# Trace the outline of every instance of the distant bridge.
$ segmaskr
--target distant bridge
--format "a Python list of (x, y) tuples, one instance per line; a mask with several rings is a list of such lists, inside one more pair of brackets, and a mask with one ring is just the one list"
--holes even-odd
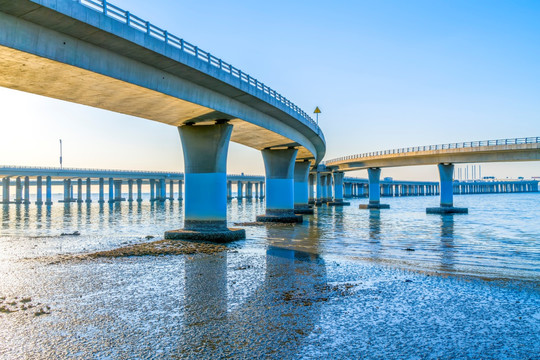
[[(338, 178), (337, 184), (341, 182), (342, 172), (356, 170), (367, 169), (369, 178), (369, 203), (365, 208), (384, 208), (389, 206), (380, 204), (380, 182), (381, 168), (421, 165), (438, 165), (440, 177), (441, 208), (429, 208), (427, 212), (440, 213), (467, 212), (467, 209), (453, 208), (453, 195), (456, 191), (453, 179), (453, 169), (455, 163), (472, 163), (534, 161), (540, 160), (540, 137), (521, 138), (478, 141), (414, 147), (380, 151), (347, 156), (326, 161), (320, 169), (324, 171), (332, 171)], [(529, 191), (538, 191), (538, 182), (532, 181)]]

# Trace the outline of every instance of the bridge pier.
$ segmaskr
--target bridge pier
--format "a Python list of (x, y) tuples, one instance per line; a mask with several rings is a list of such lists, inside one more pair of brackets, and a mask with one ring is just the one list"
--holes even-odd
[(254, 198), (257, 199), (261, 198), (260, 197), (260, 193), (259, 182), (255, 182), (254, 184), (255, 188)]
[(237, 184), (237, 199), (239, 199), (239, 200), (244, 198), (243, 191), (243, 185), (242, 181), (238, 181)]
[(108, 183), (108, 188), (109, 196), (108, 201), (109, 203), (113, 203), (114, 201), (114, 180), (113, 178), (109, 178)]
[(52, 205), (52, 183), (51, 176), (47, 176), (46, 179), (46, 198), (45, 205)]
[(321, 206), (323, 201), (322, 192), (323, 185), (322, 184), (322, 176), (319, 171), (317, 171), (316, 176), (316, 198), (314, 202), (315, 206)]
[(314, 192), (315, 180), (315, 175), (311, 173), (308, 176), (308, 204), (312, 205), (313, 204), (315, 203), (315, 196)]
[(42, 195), (42, 176), (37, 176), (36, 181), (36, 200), (35, 204), (37, 205), (41, 205), (43, 204)]
[(140, 203), (141, 201), (142, 203), (142, 185), (143, 181), (142, 179), (138, 179), (136, 180), (137, 188), (137, 197), (136, 201)]
[(83, 201), (83, 185), (82, 180), (80, 177), (77, 181), (77, 203), (82, 203)]
[(260, 182), (260, 199), (264, 199), (265, 197), (265, 182)]
[(122, 184), (122, 180), (114, 180), (114, 202), (118, 202), (125, 201), (125, 198), (122, 197), (122, 189), (121, 191)]
[(214, 125), (185, 125), (178, 128), (181, 139), (184, 156), (186, 189), (184, 211), (184, 229), (169, 231), (165, 232), (165, 239), (179, 239), (206, 240), (218, 242), (227, 242), (245, 238), (245, 229), (227, 229), (227, 178), (226, 171), (228, 147), (233, 128), (230, 124), (218, 122)]
[(85, 202), (87, 203), (91, 203), (92, 202), (91, 193), (91, 178), (87, 177), (86, 180), (86, 198)]
[(26, 204), (30, 204), (30, 181), (28, 176), (25, 176), (24, 181), (24, 196), (23, 203)]
[(169, 199), (170, 201), (174, 201), (174, 182), (175, 181), (171, 180), (169, 182)]
[(252, 192), (252, 184), (249, 180), (246, 184), (246, 197), (248, 200), (252, 200), (253, 195)]
[(350, 205), (350, 203), (348, 202), (344, 202), (343, 197), (343, 183), (344, 173), (342, 172), (335, 172), (333, 173), (334, 185), (334, 197), (333, 201), (328, 202), (327, 205), (332, 206), (343, 206)]
[(128, 202), (130, 202), (130, 203), (134, 201), (133, 196), (133, 183), (134, 183), (133, 179), (129, 179), (128, 182)]
[(257, 216), (257, 221), (262, 222), (273, 222), (294, 223), (303, 222), (302, 215), (294, 215), (294, 170), (296, 157), (298, 150), (290, 148), (277, 150), (267, 149), (262, 150), (262, 154), (265, 166), (266, 180), (266, 214)]
[(150, 185), (150, 202), (154, 202), (155, 200), (155, 181), (154, 179), (150, 179), (149, 181)]
[(4, 177), (2, 180), (2, 184), (3, 194), (2, 203), (5, 204), (9, 204), (10, 202), (10, 178), (8, 177)]
[(22, 203), (22, 186), (21, 179), (22, 178), (18, 177), (16, 179), (16, 192), (15, 203), (19, 204)]
[(328, 201), (328, 191), (327, 180), (328, 182), (327, 176), (323, 174), (320, 178), (321, 180), (321, 188), (322, 192), (321, 203), (327, 203)]
[(99, 178), (99, 198), (98, 202), (100, 203), (104, 203), (104, 178)]
[(166, 183), (165, 179), (160, 179), (158, 183), (159, 188), (158, 189), (158, 201), (163, 202), (165, 202), (166, 198)]
[(442, 163), (438, 165), (440, 180), (440, 207), (430, 208), (426, 208), (426, 213), (431, 214), (440, 214), (463, 213), (468, 213), (468, 208), (455, 208), (453, 205), (453, 180), (454, 164), (444, 164)]
[(359, 207), (361, 209), (386, 209), (391, 207), (387, 204), (381, 204), (380, 201), (381, 190), (380, 189), (380, 180), (381, 168), (368, 168), (369, 188), (369, 204), (360, 204)]
[(314, 210), (309, 206), (309, 173), (311, 165), (310, 161), (297, 161), (294, 165), (294, 214), (313, 214)]
[(230, 200), (233, 198), (232, 193), (232, 181), (227, 181), (227, 199)]

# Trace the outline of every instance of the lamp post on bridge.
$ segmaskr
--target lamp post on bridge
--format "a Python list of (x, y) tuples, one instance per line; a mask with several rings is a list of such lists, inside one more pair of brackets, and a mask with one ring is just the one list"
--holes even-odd
[(60, 144), (60, 155), (59, 159), (60, 163), (60, 167), (62, 170), (62, 141), (61, 139), (59, 140)]
[(316, 108), (314, 111), (314, 112), (316, 115), (316, 122), (318, 126), (318, 117), (321, 112), (321, 111), (317, 105)]

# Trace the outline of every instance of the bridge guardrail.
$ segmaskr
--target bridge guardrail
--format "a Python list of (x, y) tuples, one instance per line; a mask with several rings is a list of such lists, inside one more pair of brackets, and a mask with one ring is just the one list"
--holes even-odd
[(331, 163), (339, 162), (349, 160), (369, 157), (394, 154), (406, 153), (424, 151), (450, 149), (469, 148), (485, 146), (508, 145), (523, 144), (536, 143), (540, 143), (540, 137), (527, 137), (525, 138), (516, 138), (508, 139), (488, 140), (467, 142), (431, 145), (385, 150), (360, 154), (346, 156), (321, 162), (323, 165), (327, 165)]
[(207, 63), (212, 66), (218, 68), (245, 83), (252, 86), (273, 98), (286, 107), (299, 115), (314, 126), (320, 136), (324, 138), (319, 126), (310, 116), (296, 105), (273, 89), (239, 69), (206, 51), (170, 33), (166, 30), (162, 29), (139, 17), (110, 3), (106, 0), (73, 0), (91, 9), (100, 12), (109, 17), (147, 34), (193, 56), (197, 59)]

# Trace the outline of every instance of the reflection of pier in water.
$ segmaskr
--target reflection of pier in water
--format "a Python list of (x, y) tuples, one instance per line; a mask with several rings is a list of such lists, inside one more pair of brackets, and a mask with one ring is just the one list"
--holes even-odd
[[(251, 290), (251, 294), (239, 305), (229, 310), (228, 293), (228, 279), (235, 276), (227, 271), (247, 271), (241, 274), (244, 282), (250, 270), (238, 270), (227, 267), (227, 253), (211, 256), (203, 255), (186, 258), (185, 270), (184, 326), (179, 352), (181, 357), (208, 358), (246, 356), (290, 359), (294, 357), (300, 343), (314, 328), (318, 322), (326, 284), (326, 271), (324, 263), (317, 253), (318, 238), (309, 237), (310, 227), (299, 226), (295, 228), (299, 247), (313, 251), (300, 251), (271, 245), (270, 240), (266, 253), (266, 273), (260, 284)], [(280, 238), (281, 229), (268, 227), (268, 238)]]

